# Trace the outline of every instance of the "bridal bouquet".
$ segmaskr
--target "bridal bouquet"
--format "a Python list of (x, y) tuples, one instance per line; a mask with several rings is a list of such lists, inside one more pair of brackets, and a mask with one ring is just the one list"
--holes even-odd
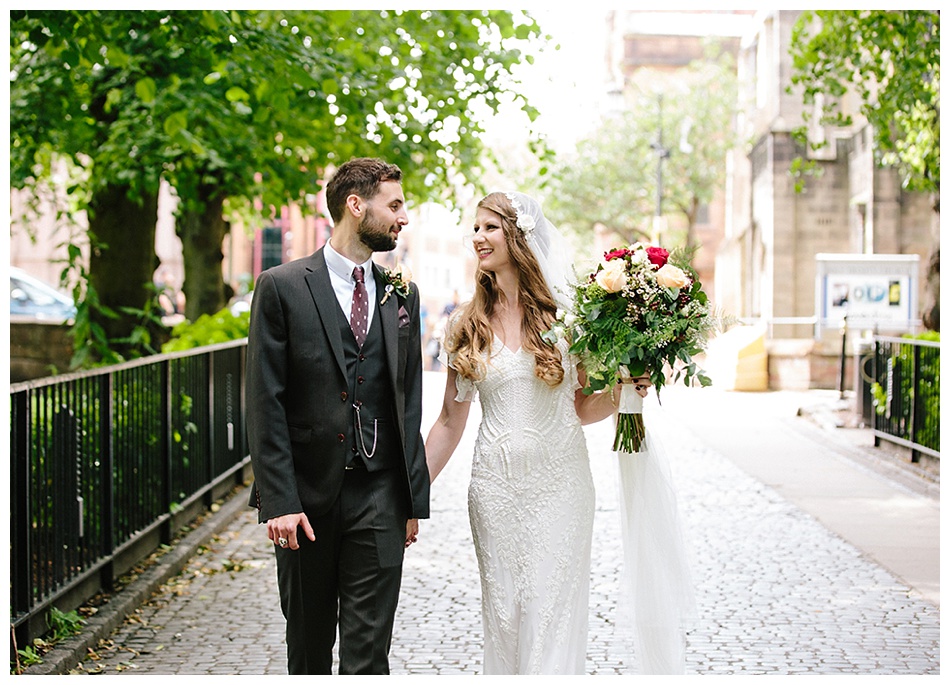
[[(704, 387), (712, 383), (693, 360), (693, 356), (701, 353), (716, 322), (709, 309), (708, 298), (684, 254), (672, 254), (662, 248), (637, 243), (629, 247), (610, 250), (592, 272), (573, 288), (573, 311), (560, 313), (555, 327), (565, 331), (571, 343), (570, 352), (578, 355), (583, 363), (589, 382), (588, 393), (610, 387), (623, 380), (648, 374), (658, 393), (666, 381), (667, 368), (672, 369), (674, 382), (682, 377), (688, 386), (695, 381)], [(642, 399), (627, 383), (622, 386), (614, 451), (638, 452), (645, 433), (642, 415)], [(545, 335), (558, 335), (553, 329)]]

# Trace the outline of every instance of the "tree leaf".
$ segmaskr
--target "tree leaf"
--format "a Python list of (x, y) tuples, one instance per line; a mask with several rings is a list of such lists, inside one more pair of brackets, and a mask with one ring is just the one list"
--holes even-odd
[(135, 92), (138, 98), (145, 104), (152, 104), (155, 100), (157, 89), (156, 81), (148, 77), (143, 77), (136, 82), (135, 87)]

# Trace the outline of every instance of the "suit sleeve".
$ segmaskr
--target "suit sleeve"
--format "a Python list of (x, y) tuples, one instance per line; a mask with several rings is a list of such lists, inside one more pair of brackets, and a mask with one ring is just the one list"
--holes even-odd
[(424, 441), (421, 434), (422, 400), (422, 354), (420, 310), (418, 289), (413, 285), (407, 302), (410, 316), (410, 334), (405, 378), (406, 456), (408, 474), (412, 500), (412, 518), (429, 518), (429, 493), (430, 479), (425, 456)]
[(288, 372), (288, 329), (277, 283), (272, 275), (265, 270), (259, 277), (252, 302), (248, 340), (246, 371), (247, 379), (246, 389), (247, 429), (250, 452), (255, 481), (257, 506), (261, 522), (286, 514), (297, 513), (303, 510), (298, 494), (285, 404)]

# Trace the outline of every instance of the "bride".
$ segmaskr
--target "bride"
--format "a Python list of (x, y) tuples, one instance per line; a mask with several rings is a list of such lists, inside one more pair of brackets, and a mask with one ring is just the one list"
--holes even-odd
[[(616, 412), (620, 388), (584, 395), (586, 378), (563, 338), (552, 346), (540, 337), (553, 323), (559, 304), (565, 308), (569, 264), (558, 235), (535, 200), (521, 193), (491, 193), (478, 204), (472, 243), (478, 258), (474, 298), (455, 311), (444, 336), (447, 376), (442, 410), (425, 441), (431, 480), (435, 480), (459, 443), (476, 392), (481, 402), (482, 419), (476, 444), (469, 491), (469, 512), (481, 579), (485, 674), (584, 674), (587, 644), (591, 548), (595, 496), (582, 425), (605, 419)], [(649, 377), (631, 379), (641, 397), (647, 395)]]

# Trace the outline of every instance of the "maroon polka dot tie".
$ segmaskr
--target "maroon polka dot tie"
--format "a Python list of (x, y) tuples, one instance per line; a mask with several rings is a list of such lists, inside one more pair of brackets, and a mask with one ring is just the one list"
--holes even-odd
[(356, 283), (353, 298), (350, 317), (350, 325), (359, 346), (362, 347), (367, 335), (368, 309), (368, 297), (364, 279), (364, 269), (360, 266), (354, 267), (353, 276)]

